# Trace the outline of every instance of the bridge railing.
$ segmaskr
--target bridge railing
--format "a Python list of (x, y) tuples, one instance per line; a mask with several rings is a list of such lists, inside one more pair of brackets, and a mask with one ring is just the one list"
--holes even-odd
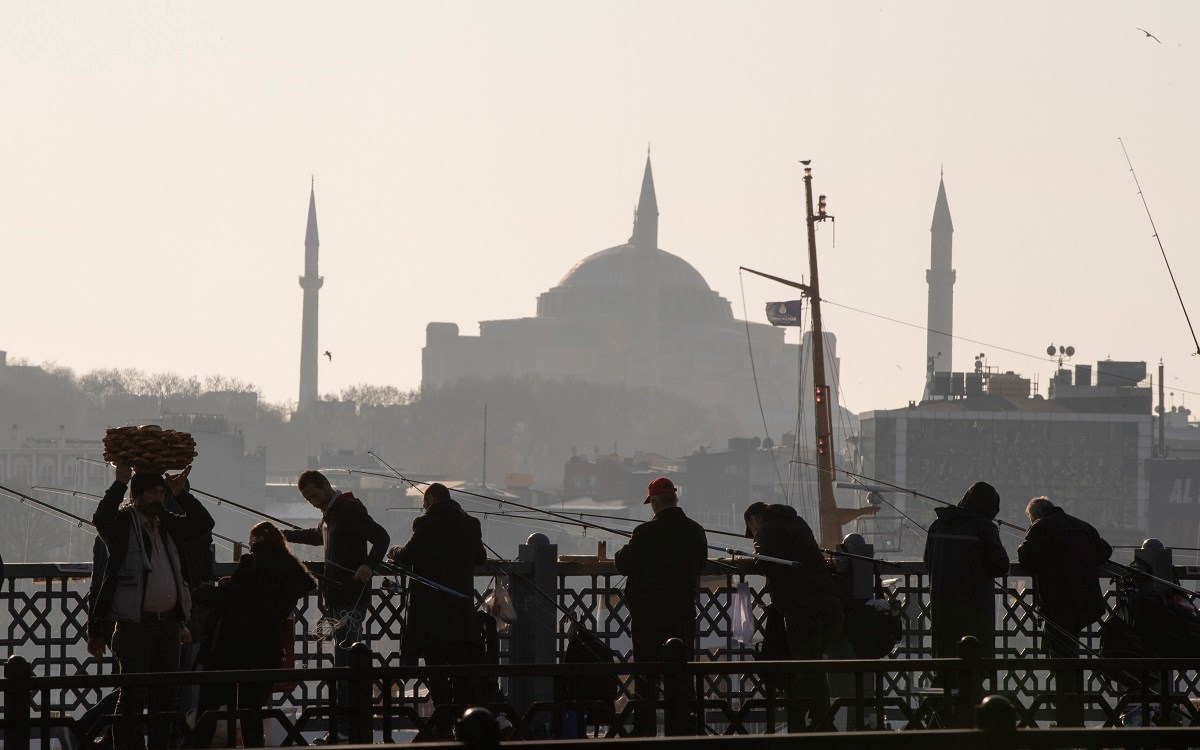
[[(499, 580), (510, 590), (518, 618), (500, 635), (497, 658), (500, 663), (551, 663), (562, 656), (573, 620), (594, 631), (622, 662), (631, 661), (630, 619), (621, 577), (611, 561), (583, 562), (559, 561), (553, 546), (524, 547), (518, 561), (490, 561), (476, 570), (475, 598), (480, 604)], [(0, 655), (17, 654), (27, 659), (38, 676), (70, 676), (111, 674), (116, 663), (109, 655), (97, 660), (86, 653), (86, 595), (90, 566), (75, 564), (8, 564), (6, 581), (0, 582)], [(753, 642), (761, 637), (765, 604), (770, 600), (760, 578), (737, 561), (737, 571), (711, 564), (696, 595), (698, 631), (695, 653), (698, 661), (742, 663), (753, 659)], [(1012, 666), (999, 675), (996, 691), (1025, 697), (1046, 693), (1053, 675), (1033, 658), (1040, 655), (1040, 632), (1033, 610), (1035, 600), (1031, 580), (1015, 565), (1007, 577), (997, 580), (1005, 595), (997, 594), (996, 655), (1012, 660)], [(903, 602), (904, 637), (889, 662), (920, 660), (931, 655), (928, 580), (921, 562), (904, 562), (899, 569), (879, 569), (891, 592)], [(355, 636), (371, 643), (376, 666), (399, 666), (407, 586), (405, 579), (386, 582), (378, 578), (363, 632)], [(309, 669), (332, 667), (335, 644), (320, 637), (315, 596), (302, 601), (296, 616), (295, 665)], [(751, 671), (708, 674), (700, 693), (709, 698), (743, 701), (767, 699), (761, 676)], [(909, 664), (897, 664), (894, 670), (878, 673), (873, 690), (883, 695), (907, 695), (933, 687), (933, 674)], [(79, 681), (41, 694), (47, 708), (66, 716), (95, 704), (102, 697), (98, 689)], [(329, 685), (324, 682), (303, 681), (295, 690), (278, 698), (281, 708), (299, 711), (328, 702)], [(749, 644), (735, 639), (732, 624), (735, 592), (742, 583), (749, 592), (756, 633)], [(1196, 694), (1200, 675), (1196, 670), (1174, 670), (1171, 689)], [(1099, 673), (1087, 672), (1085, 690), (1095, 694), (1112, 694), (1112, 686)], [(1200, 569), (1176, 567), (1176, 575), (1184, 582), (1200, 579)], [(424, 702), (428, 686), (422, 680), (406, 686), (411, 695)], [(621, 684), (625, 699), (633, 698), (634, 685), (627, 672)], [(1098, 651), (1098, 639), (1094, 628), (1085, 634), (1086, 644)], [(505, 679), (500, 687), (516, 690), (518, 699), (527, 684), (509, 685)], [(218, 576), (232, 572), (232, 565), (218, 565)], [(1109, 593), (1109, 609), (1116, 607), (1115, 594)], [(539, 682), (532, 699), (547, 689)], [(835, 691), (852, 689), (835, 681)]]
[[(414, 728), (423, 734), (439, 723), (448, 724), (470, 706), (482, 702), (511, 725), (514, 739), (602, 736), (613, 738), (635, 734), (655, 736), (768, 735), (782, 731), (788, 715), (802, 716), (804, 704), (796, 676), (816, 673), (847, 675), (856, 686), (854, 694), (836, 699), (833, 710), (850, 730), (971, 728), (979, 725), (982, 697), (996, 692), (989, 674), (1021, 667), (1011, 659), (979, 659), (977, 645), (965, 642), (960, 659), (864, 660), (809, 662), (687, 662), (685, 648), (666, 649), (666, 662), (631, 664), (518, 664), (435, 667), (380, 666), (364, 642), (351, 647), (350, 666), (341, 668), (72, 676), (38, 676), (22, 656), (9, 657), (0, 686), (6, 701), (1, 721), (6, 747), (27, 748), (32, 739), (48, 750), (53, 737), (69, 730), (86, 743), (116, 717), (105, 717), (85, 732), (74, 719), (52, 710), (45, 696), (74, 686), (103, 692), (126, 686), (155, 686), (264, 681), (325, 685), (328, 689), (326, 701), (292, 714), (279, 708), (218, 710), (212, 718), (227, 722), (253, 713), (277, 720), (284, 731), (284, 745), (305, 744), (304, 733), (325, 729), (346, 734), (352, 742), (370, 743), (377, 734), (390, 743), (398, 729)], [(1129, 709), (1160, 717), (1157, 723), (1188, 727), (1193, 746), (1200, 735), (1200, 712), (1190, 694), (1167, 689), (1172, 671), (1200, 669), (1200, 660), (1096, 659), (1092, 660), (1044, 660), (1040, 667), (1060, 673), (1120, 675), (1134, 686), (1118, 695), (1084, 694), (1079, 698), (1104, 713), (1104, 726), (1122, 726), (1121, 716)], [(409, 697), (406, 687), (434, 677), (450, 679), (457, 690), (503, 679), (510, 681), (548, 680), (556, 687), (549, 696), (523, 703), (498, 693), (483, 702), (477, 689), (454, 694), (477, 699), (441, 706), (428, 715), (420, 710), (421, 701)], [(783, 681), (784, 689), (746, 702), (732, 696), (714, 697), (688, 689), (717, 677), (750, 673), (761, 680), (773, 677)], [(634, 671), (662, 689), (626, 702), (589, 698), (579, 687), (591, 676), (618, 678)], [(957, 687), (888, 695), (878, 689), (881, 675), (903, 669), (926, 671), (954, 677)], [(1044, 695), (1006, 694), (1009, 727), (1035, 727), (1034, 716), (1061, 698), (1054, 692)], [(182, 737), (189, 731), (183, 717), (174, 713), (150, 718), (171, 723)], [(337, 707), (337, 680), (348, 683), (348, 706)], [(236, 734), (227, 727), (225, 735), (230, 747)], [(1029, 746), (1059, 747), (1041, 740)]]

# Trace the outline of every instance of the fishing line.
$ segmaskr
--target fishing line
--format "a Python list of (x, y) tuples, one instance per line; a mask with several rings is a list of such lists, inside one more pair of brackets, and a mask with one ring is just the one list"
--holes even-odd
[[(43, 491), (58, 494), (64, 494), (83, 498), (93, 502), (99, 502), (103, 496), (96, 494), (77, 490), (73, 490), (43, 486), (32, 486), (31, 491)], [(213, 543), (233, 554), (234, 548), (228, 545), (241, 544), (230, 538), (215, 532), (208, 532), (216, 539), (222, 540), (228, 544)]]

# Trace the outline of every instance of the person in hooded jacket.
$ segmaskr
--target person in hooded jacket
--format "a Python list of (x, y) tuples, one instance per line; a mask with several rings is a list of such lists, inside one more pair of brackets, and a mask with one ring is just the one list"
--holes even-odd
[[(821, 660), (835, 638), (840, 634), (844, 618), (844, 604), (810, 526), (792, 506), (755, 502), (746, 509), (744, 516), (747, 525), (746, 534), (753, 537), (755, 554), (799, 562), (799, 567), (765, 561), (757, 561), (752, 569), (765, 576), (772, 603), (783, 615), (791, 659), (811, 661)], [(831, 730), (829, 687), (826, 675), (814, 673), (796, 676), (796, 687), (809, 702), (810, 729)], [(802, 717), (789, 715), (789, 730), (798, 732)]]
[[(486, 661), (473, 595), (475, 566), (486, 562), (480, 521), (463, 510), (443, 483), (433, 483), (424, 491), (423, 514), (413, 520), (411, 538), (402, 546), (394, 546), (387, 553), (388, 558), (417, 574), (468, 596), (460, 599), (418, 582), (410, 582), (401, 650), (404, 661), (411, 664), (423, 657), (426, 666), (480, 664)], [(465, 682), (454, 687), (448, 678), (432, 678), (430, 682), (430, 696), (435, 708), (444, 704), (478, 702), (478, 692)], [(435, 737), (448, 737), (451, 725), (443, 720), (431, 729)]]
[[(249, 538), (249, 551), (242, 556), (232, 576), (216, 585), (206, 584), (193, 593), (194, 601), (211, 606), (220, 620), (215, 631), (215, 642), (207, 643), (199, 659), (207, 670), (280, 669), (283, 650), (281, 627), (301, 598), (316, 590), (317, 582), (305, 567), (291, 552), (281, 532), (268, 520), (252, 526)], [(265, 682), (245, 682), (236, 684), (206, 684), (201, 687), (198, 714), (235, 702), (239, 709), (263, 709), (268, 701), (271, 685)], [(242, 735), (246, 747), (264, 747), (263, 719), (260, 715), (241, 719)], [(196, 747), (210, 748), (216, 725), (215, 717), (197, 719)]]
[(957, 658), (961, 638), (971, 635), (980, 642), (982, 658), (994, 657), (996, 585), (995, 578), (1006, 575), (1009, 568), (1009, 558), (1000, 540), (998, 526), (993, 522), (999, 511), (1000, 496), (992, 485), (981, 481), (971, 485), (957, 506), (937, 507), (935, 521), (930, 525), (923, 558), (930, 578), (930, 601), (932, 624), (933, 657), (938, 658)]

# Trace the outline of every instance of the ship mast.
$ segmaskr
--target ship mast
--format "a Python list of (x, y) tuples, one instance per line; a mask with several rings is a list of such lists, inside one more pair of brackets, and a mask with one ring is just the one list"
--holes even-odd
[(804, 167), (808, 253), (810, 276), (809, 293), (812, 318), (812, 371), (814, 394), (816, 443), (817, 452), (820, 541), (822, 547), (831, 548), (841, 541), (841, 523), (834, 493), (834, 468), (832, 446), (832, 418), (829, 400), (829, 388), (826, 381), (823, 332), (820, 306), (821, 302), (816, 248), (815, 227), (818, 222), (834, 218), (826, 213), (824, 194), (819, 197), (818, 211), (814, 216), (811, 166)]
[(812, 316), (812, 372), (814, 393), (816, 445), (818, 470), (818, 504), (820, 545), (825, 548), (832, 548), (842, 541), (842, 526), (857, 518), (878, 512), (875, 506), (859, 508), (838, 508), (834, 493), (835, 466), (833, 457), (832, 412), (829, 387), (826, 381), (823, 330), (820, 308), (819, 278), (816, 249), (815, 224), (835, 218), (827, 213), (824, 195), (819, 195), (817, 209), (814, 214), (812, 187), (812, 171), (805, 160), (804, 175), (810, 284), (799, 283), (744, 267), (744, 270), (798, 289), (809, 298)]

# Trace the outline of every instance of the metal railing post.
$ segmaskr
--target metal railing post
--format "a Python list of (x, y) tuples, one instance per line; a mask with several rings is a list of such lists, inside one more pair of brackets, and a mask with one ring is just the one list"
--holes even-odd
[(975, 727), (977, 710), (981, 702), (983, 693), (983, 678), (980, 666), (981, 648), (978, 640), (973, 636), (964, 636), (959, 643), (959, 655), (961, 662), (956, 711), (955, 725), (962, 728)]
[[(557, 613), (556, 604), (558, 594), (557, 545), (551, 544), (543, 534), (532, 534), (526, 544), (518, 545), (518, 564), (532, 564), (531, 574), (510, 577), (512, 598), (517, 617), (513, 627), (510, 658), (514, 664), (552, 664), (556, 662)], [(510, 687), (511, 701), (518, 713), (523, 716), (534, 702), (554, 700), (552, 679), (545, 677), (522, 677), (513, 680)], [(546, 597), (556, 597), (553, 602)]]
[(5, 686), (4, 695), (5, 702), (4, 711), (6, 725), (4, 746), (12, 748), (29, 748), (31, 733), (31, 710), (30, 703), (32, 699), (31, 668), (26, 659), (18, 655), (12, 655), (6, 661), (4, 667)]
[(670, 638), (663, 646), (663, 658), (667, 665), (663, 675), (664, 697), (664, 728), (666, 736), (686, 736), (691, 734), (688, 718), (688, 692), (686, 688), (687, 682), (690, 678), (685, 673), (689, 649), (679, 638)]
[(984, 732), (983, 739), (987, 750), (1000, 750), (1013, 746), (1017, 723), (1017, 712), (1007, 699), (999, 695), (990, 695), (978, 705), (972, 726)]
[(371, 670), (372, 662), (372, 653), (370, 648), (365, 642), (357, 642), (351, 646), (349, 656), (350, 676), (348, 682), (350, 713), (349, 734), (350, 742), (354, 744), (370, 744), (373, 739), (372, 723), (373, 711)]

